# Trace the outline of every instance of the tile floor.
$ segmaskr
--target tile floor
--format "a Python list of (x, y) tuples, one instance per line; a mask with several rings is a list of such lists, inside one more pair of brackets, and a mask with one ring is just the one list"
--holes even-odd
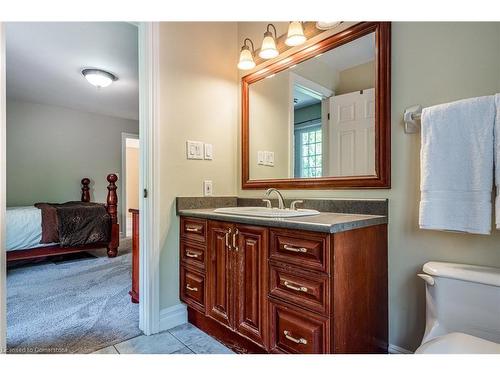
[(149, 336), (142, 335), (114, 345), (107, 347), (93, 353), (95, 354), (233, 354), (235, 353), (213, 338), (189, 323), (186, 323), (161, 333)]

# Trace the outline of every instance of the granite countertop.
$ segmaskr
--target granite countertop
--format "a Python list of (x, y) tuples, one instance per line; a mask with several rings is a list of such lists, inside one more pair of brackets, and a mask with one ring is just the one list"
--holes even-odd
[(305, 230), (328, 233), (336, 233), (369, 226), (388, 223), (387, 216), (383, 215), (350, 214), (346, 213), (322, 212), (318, 215), (289, 218), (270, 218), (243, 216), (218, 213), (214, 212), (214, 208), (202, 208), (200, 209), (182, 209), (178, 210), (178, 215), (216, 220), (227, 221), (239, 223), (292, 229)]

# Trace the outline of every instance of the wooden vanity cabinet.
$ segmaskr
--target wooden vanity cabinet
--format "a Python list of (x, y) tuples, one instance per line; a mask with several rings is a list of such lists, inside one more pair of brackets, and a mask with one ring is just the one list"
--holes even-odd
[(232, 224), (223, 222), (211, 221), (208, 224), (208, 239), (209, 243), (207, 255), (208, 260), (207, 269), (207, 299), (206, 312), (208, 316), (264, 348), (268, 347), (267, 312), (267, 239), (268, 228)]
[(256, 226), (181, 217), (181, 272), (180, 299), (187, 304), (189, 321), (239, 353), (387, 353), (387, 225), (383, 224), (333, 234)]

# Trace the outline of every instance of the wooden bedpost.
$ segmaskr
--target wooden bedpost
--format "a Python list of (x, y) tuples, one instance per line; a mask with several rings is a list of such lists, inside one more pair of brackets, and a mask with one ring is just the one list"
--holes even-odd
[(118, 179), (117, 174), (110, 174), (106, 177), (109, 184), (107, 187), (108, 191), (107, 200), (107, 211), (111, 218), (111, 234), (110, 241), (107, 247), (107, 253), (108, 257), (116, 257), (118, 252), (119, 240), (119, 233), (118, 214), (117, 210), (118, 198), (116, 193), (117, 187), (115, 183)]
[(90, 191), (89, 193), (90, 187), (89, 189), (90, 179), (88, 178), (83, 178), (81, 181), (82, 186), (81, 189), (82, 192), (81, 197), (81, 201), (84, 202), (90, 202)]

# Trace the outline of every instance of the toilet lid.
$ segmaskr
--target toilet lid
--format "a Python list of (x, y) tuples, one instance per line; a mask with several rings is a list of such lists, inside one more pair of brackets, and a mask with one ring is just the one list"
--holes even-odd
[(422, 345), (416, 350), (415, 354), (500, 354), (500, 344), (489, 341), (473, 336), (457, 332), (437, 337), (429, 341)]

